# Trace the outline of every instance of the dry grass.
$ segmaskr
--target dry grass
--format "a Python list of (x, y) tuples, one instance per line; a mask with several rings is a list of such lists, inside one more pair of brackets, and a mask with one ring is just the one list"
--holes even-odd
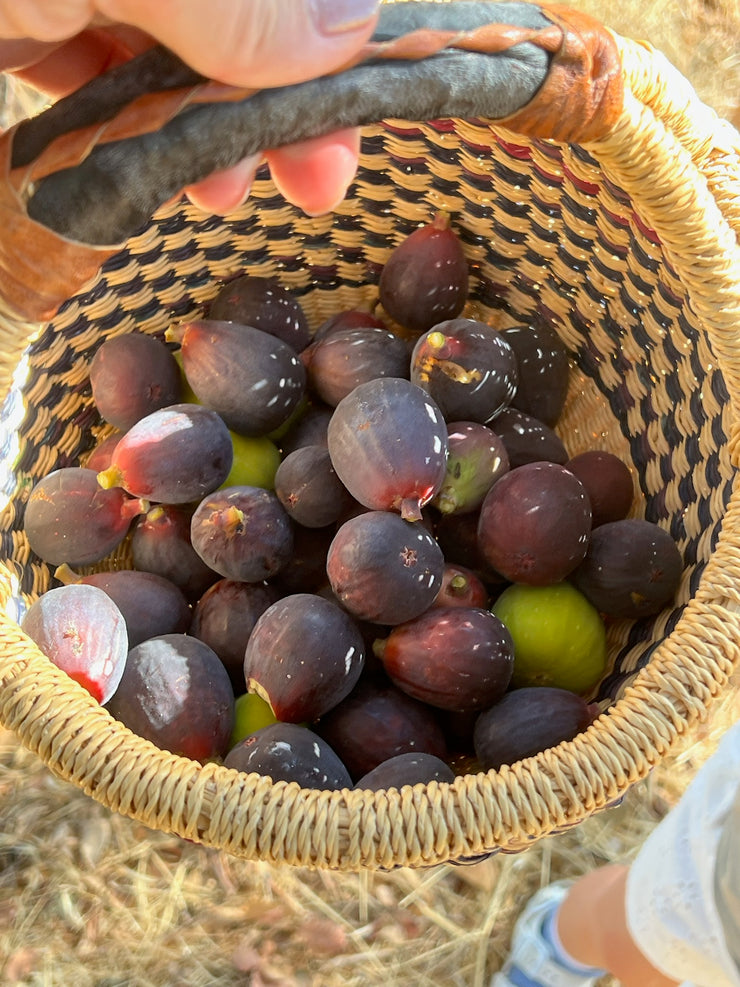
[(382, 983), (391, 987), (482, 987), (501, 963), (521, 904), (539, 886), (558, 877), (575, 877), (607, 862), (627, 862), (678, 797), (738, 711), (736, 693), (729, 693), (702, 736), (630, 791), (620, 806), (597, 815), (570, 832), (545, 839), (523, 854), (496, 856), (471, 867), (440, 866), (428, 870), (356, 875), (306, 871), (232, 859), (112, 814), (54, 776), (8, 734), (0, 734), (0, 803), (3, 808), (3, 833), (0, 837), (0, 951), (2, 984), (22, 983), (42, 987), (361, 987)]
[(646, 40), (665, 55), (693, 85), (701, 99), (740, 128), (740, 0), (622, 0), (618, 3), (611, 3), (606, 0), (571, 0), (570, 6), (591, 14), (623, 36), (638, 41)]
[[(575, 877), (603, 863), (630, 860), (654, 826), (671, 807), (738, 711), (738, 691), (729, 694), (704, 731), (627, 795), (622, 805), (592, 818), (569, 833), (545, 839), (523, 854), (496, 857), (472, 867), (357, 875), (302, 871), (234, 860), (111, 814), (53, 775), (7, 733), (0, 732), (0, 801), (4, 822), (0, 839), (0, 982), (49, 987), (363, 987), (381, 983), (390, 987), (481, 987), (500, 964), (521, 905), (535, 888), (559, 876)], [(575, 0), (572, 5), (598, 16), (624, 36), (650, 39), (693, 83), (702, 99), (738, 125), (740, 0), (625, 0), (617, 6), (601, 0)]]

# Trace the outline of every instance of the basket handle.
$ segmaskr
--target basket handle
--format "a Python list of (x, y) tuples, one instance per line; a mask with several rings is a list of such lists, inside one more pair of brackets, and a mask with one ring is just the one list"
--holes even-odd
[[(100, 78), (32, 120), (21, 123), (0, 141), (0, 162), (4, 156), (6, 184), (0, 183), (0, 273), (7, 302), (27, 319), (49, 319), (60, 303), (91, 278), (106, 258), (181, 189), (246, 156), (343, 127), (375, 123), (390, 117), (421, 121), (452, 117), (494, 120), (525, 134), (572, 142), (594, 139), (608, 131), (622, 108), (622, 72), (616, 44), (604, 27), (585, 15), (560, 6), (543, 8), (531, 3), (466, 0), (452, 4), (405, 0), (382, 6), (375, 35), (352, 62), (333, 74), (292, 86), (255, 92), (219, 84), (201, 78), (160, 47)], [(57, 269), (48, 282), (49, 259)]]

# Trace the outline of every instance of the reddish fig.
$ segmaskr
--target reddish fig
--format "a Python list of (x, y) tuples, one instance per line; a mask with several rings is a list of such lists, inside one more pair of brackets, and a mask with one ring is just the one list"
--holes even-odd
[(440, 758), (446, 757), (447, 747), (445, 738), (434, 711), (428, 706), (414, 699), (391, 683), (385, 678), (363, 676), (351, 693), (340, 703), (319, 720), (315, 728), (340, 756), (354, 779), (361, 777), (382, 762), (398, 754), (426, 752)]
[(325, 741), (308, 728), (291, 723), (278, 722), (263, 727), (233, 747), (225, 758), (225, 766), (246, 773), (255, 773), (270, 777), (273, 782), (294, 782), (307, 789), (327, 790), (339, 790), (352, 787), (352, 782), (346, 769), (337, 755)]
[(156, 337), (137, 332), (130, 332), (107, 338), (96, 352), (90, 364), (89, 372), (93, 399), (102, 417), (117, 428), (125, 431), (146, 415), (180, 401), (182, 389), (180, 369), (172, 353), (166, 345)]
[(447, 427), (441, 412), (432, 399), (420, 388), (403, 378), (380, 378), (360, 385), (339, 403), (328, 425), (328, 448), (335, 471), (353, 497), (370, 510), (399, 511), (406, 521), (421, 519), (421, 508), (433, 498), (444, 480), (448, 443)]
[(295, 594), (276, 601), (258, 619), (247, 643), (244, 661), (244, 673), (248, 691), (257, 693), (267, 702), (278, 720), (295, 723), (315, 720), (333, 708), (349, 694), (358, 680), (364, 664), (364, 645), (360, 632), (349, 615), (338, 606), (330, 601), (313, 594)]
[(456, 317), (462, 310), (467, 300), (469, 289), (469, 273), (467, 261), (459, 237), (451, 227), (449, 214), (439, 211), (431, 222), (413, 232), (394, 248), (383, 267), (379, 282), (379, 299), (386, 313), (408, 331), (415, 333), (423, 333), (442, 320)]
[(370, 511), (350, 519), (341, 526), (330, 546), (327, 558), (327, 572), (332, 589), (342, 606), (358, 618), (380, 624), (395, 625), (414, 618), (431, 606), (440, 589), (444, 566), (444, 557), (436, 541), (422, 525), (406, 521), (392, 512)]
[(238, 434), (255, 437), (267, 435), (286, 423), (303, 398), (305, 389), (305, 371), (295, 350), (281, 340), (252, 326), (218, 320), (195, 320), (169, 328), (167, 338), (179, 342), (186, 380), (201, 403), (217, 412), (229, 428)]
[(129, 651), (124, 674), (117, 690), (107, 707), (110, 713), (137, 734), (165, 750), (202, 762), (223, 756), (228, 748), (234, 721), (234, 694), (227, 672), (217, 655), (200, 640), (185, 634), (169, 634), (149, 639)]
[(64, 564), (55, 570), (55, 578), (66, 585), (90, 585), (103, 590), (117, 606), (124, 618), (126, 625), (129, 649), (149, 638), (169, 633), (186, 633), (192, 620), (190, 607), (181, 590), (169, 580), (156, 574), (129, 569), (112, 570), (82, 575), (75, 573), (68, 565)]
[(309, 343), (310, 337), (308, 322), (298, 298), (275, 279), (248, 274), (239, 276), (224, 284), (210, 304), (209, 319), (233, 322), (253, 327), (281, 339), (298, 353)]
[(586, 489), (592, 509), (592, 527), (596, 528), (602, 524), (625, 519), (631, 509), (634, 498), (634, 489), (632, 475), (629, 468), (624, 461), (612, 453), (601, 450), (589, 450), (574, 456), (566, 462), (565, 466), (579, 478)]
[(376, 643), (376, 649), (391, 680), (401, 689), (413, 697), (432, 706), (461, 712), (481, 710), (498, 701), (509, 686), (514, 668), (514, 649), (511, 636), (502, 622), (487, 609), (433, 607), (415, 619), (393, 628), (387, 638)]
[(48, 474), (36, 483), (29, 495), (24, 514), (24, 531), (32, 550), (47, 563), (59, 565), (65, 562), (76, 567), (99, 562), (122, 543), (134, 518), (148, 510), (148, 503), (140, 498), (132, 498), (121, 488), (106, 490), (101, 488), (95, 471), (82, 467), (64, 467)]
[(680, 552), (670, 533), (658, 525), (643, 519), (625, 519), (602, 524), (593, 531), (585, 557), (569, 578), (598, 611), (611, 616), (621, 618), (637, 618), (655, 614), (671, 603), (679, 587), (683, 570), (683, 561)]
[(496, 769), (534, 755), (571, 739), (587, 728), (600, 713), (598, 704), (589, 704), (581, 697), (569, 691), (552, 687), (540, 686), (516, 689), (506, 694), (498, 703), (479, 715), (474, 730), (475, 752), (484, 770)]
[(183, 504), (198, 500), (219, 486), (228, 476), (233, 460), (233, 446), (229, 431), (217, 413), (199, 405), (185, 403), (173, 405), (155, 412), (138, 421), (121, 439), (111, 457), (111, 465), (97, 475), (102, 488), (121, 487), (133, 496), (170, 504)]
[(431, 754), (421, 752), (419, 753), (402, 753), (383, 762), (356, 782), (354, 788), (372, 791), (386, 790), (393, 788), (398, 789), (419, 784), (427, 785), (431, 782), (441, 782), (450, 783), (454, 781), (455, 775), (452, 769), (441, 759)]
[(466, 567), (452, 563), (446, 563), (444, 569), (441, 589), (433, 604), (434, 607), (462, 607), (485, 608), (488, 602), (489, 594), (485, 585), (476, 573)]
[(50, 589), (32, 604), (22, 619), (21, 628), (50, 660), (81, 685), (101, 704), (108, 702), (119, 686), (127, 660), (128, 642), (125, 622), (122, 614), (103, 590), (93, 586), (73, 584)]

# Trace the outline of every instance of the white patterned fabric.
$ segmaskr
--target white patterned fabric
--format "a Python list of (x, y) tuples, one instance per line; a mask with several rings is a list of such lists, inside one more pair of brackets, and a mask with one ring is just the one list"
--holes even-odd
[(684, 987), (740, 987), (740, 968), (733, 957), (740, 945), (740, 887), (733, 886), (740, 876), (740, 722), (727, 731), (714, 755), (701, 767), (678, 804), (647, 838), (630, 869), (627, 885), (627, 922), (634, 941), (651, 963), (665, 975), (683, 983)]

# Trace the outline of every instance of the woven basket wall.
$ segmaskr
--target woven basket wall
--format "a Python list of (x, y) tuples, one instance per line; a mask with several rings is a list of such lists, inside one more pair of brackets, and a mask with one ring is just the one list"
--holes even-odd
[[(623, 114), (609, 135), (584, 147), (530, 139), (482, 121), (387, 122), (365, 129), (360, 173), (343, 203), (330, 216), (308, 218), (283, 200), (262, 172), (246, 205), (226, 218), (206, 216), (184, 201), (166, 207), (44, 328), (3, 320), (0, 377), (4, 395), (0, 589), (0, 721), (57, 773), (117, 812), (239, 856), (318, 867), (358, 870), (471, 859), (492, 851), (518, 852), (543, 836), (574, 825), (616, 801), (711, 710), (740, 656), (740, 505), (736, 474), (740, 379), (740, 166), (738, 134), (698, 101), (685, 81), (651, 50), (619, 38), (627, 92)], [(558, 430), (570, 452), (605, 447), (626, 458), (633, 468), (637, 513), (668, 528), (682, 551), (686, 570), (674, 607), (650, 619), (610, 626), (610, 667), (597, 695), (605, 713), (577, 739), (500, 771), (459, 777), (455, 783), (376, 793), (317, 792), (175, 757), (132, 735), (38, 652), (16, 626), (24, 606), (51, 585), (51, 569), (31, 554), (22, 530), (24, 501), (34, 482), (53, 469), (78, 462), (105, 431), (91, 401), (87, 366), (103, 339), (135, 329), (160, 334), (174, 321), (199, 315), (224, 280), (240, 272), (275, 276), (297, 293), (314, 327), (340, 308), (373, 304), (380, 270), (394, 245), (440, 208), (448, 211), (472, 265), (470, 313), (500, 329), (544, 315), (573, 353), (572, 390)], [(108, 565), (127, 565), (125, 546)]]

